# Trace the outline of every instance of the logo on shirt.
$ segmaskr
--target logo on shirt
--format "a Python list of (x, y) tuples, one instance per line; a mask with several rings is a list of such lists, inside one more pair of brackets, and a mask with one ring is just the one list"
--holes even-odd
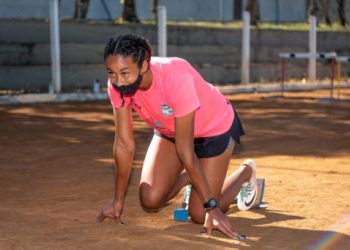
[(173, 115), (174, 111), (171, 107), (166, 104), (162, 104), (161, 107), (162, 113), (164, 117), (167, 117)]

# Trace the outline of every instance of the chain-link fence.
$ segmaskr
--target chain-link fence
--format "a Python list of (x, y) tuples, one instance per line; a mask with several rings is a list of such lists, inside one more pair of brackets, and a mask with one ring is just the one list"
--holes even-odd
[[(239, 4), (234, 0), (175, 0), (158, 0), (158, 4), (166, 6), (168, 10), (168, 19), (177, 21), (184, 20), (207, 21), (231, 21), (237, 18), (234, 13), (240, 13), (237, 8), (243, 9), (249, 0), (240, 0)], [(289, 22), (304, 21), (307, 13), (307, 8), (305, 0), (284, 1), (274, 0), (259, 1), (259, 17), (261, 21), (273, 21), (278, 20), (282, 22)], [(21, 19), (26, 18), (37, 19), (48, 18), (49, 14), (49, 0), (19, 0), (15, 1), (5, 0), (0, 0), (0, 18), (17, 18)], [(115, 19), (121, 16), (123, 5), (123, 0), (90, 0), (88, 6), (86, 18), (100, 20)], [(153, 18), (152, 9), (153, 0), (135, 0), (136, 10), (138, 17), (142, 20)], [(69, 18), (74, 16), (75, 2), (87, 2), (83, 0), (60, 0), (60, 16)]]
[[(14, 1), (0, 0), (0, 94), (15, 91), (42, 92), (47, 91), (51, 78), (50, 32), (48, 20), (49, 16), (49, 0), (20, 0)], [(146, 37), (151, 43), (156, 52), (157, 33), (156, 27), (151, 25), (109, 25), (113, 22), (97, 22), (93, 20), (105, 20), (116, 19), (121, 16), (123, 6), (121, 0), (90, 0), (86, 16), (87, 22), (81, 22), (69, 21), (74, 17), (76, 9), (75, 0), (60, 0), (61, 30), (61, 45), (62, 83), (63, 91), (69, 91), (92, 90), (94, 82), (98, 79), (103, 87), (106, 77), (103, 55), (104, 46), (110, 37), (124, 33), (135, 33)], [(208, 81), (215, 83), (236, 83), (240, 81), (241, 39), (241, 30), (222, 30), (202, 29), (186, 27), (170, 27), (168, 41), (168, 56), (177, 56), (185, 58), (193, 64)], [(280, 31), (261, 31), (257, 30), (252, 33), (252, 53), (251, 58), (252, 64), (251, 77), (252, 81), (278, 81), (278, 52), (285, 51), (308, 51), (308, 39), (307, 34), (299, 34), (291, 35)], [(236, 0), (159, 0), (158, 3), (167, 7), (168, 20), (183, 20), (232, 21), (235, 17), (235, 6)], [(262, 20), (270, 15), (272, 21), (277, 13), (275, 4), (279, 2), (280, 16), (286, 18), (305, 21), (307, 10), (305, 0), (286, 1), (265, 0), (260, 2), (260, 16)], [(332, 34), (322, 36), (318, 49), (326, 51), (335, 51), (342, 55), (350, 55), (350, 49), (347, 42), (350, 37), (346, 34), (337, 34), (336, 43)], [(152, 0), (135, 0), (137, 15), (141, 20), (153, 19), (152, 8)], [(246, 5), (247, 0), (241, 2), (240, 8)]]

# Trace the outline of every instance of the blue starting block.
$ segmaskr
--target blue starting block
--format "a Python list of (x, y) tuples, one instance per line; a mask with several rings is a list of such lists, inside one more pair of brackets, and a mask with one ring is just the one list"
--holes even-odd
[(182, 208), (176, 208), (174, 211), (174, 220), (177, 221), (181, 221), (186, 222), (190, 221), (188, 212), (188, 209)]
[(258, 190), (258, 194), (254, 207), (259, 208), (267, 208), (269, 204), (263, 203), (264, 192), (265, 186), (265, 179), (263, 178), (259, 178), (261, 179), (257, 179)]
[(177, 221), (187, 222), (190, 221), (189, 216), (188, 207), (189, 209), (189, 200), (192, 186), (191, 185), (187, 185), (185, 188), (185, 190), (182, 201), (179, 207), (174, 210), (174, 220)]

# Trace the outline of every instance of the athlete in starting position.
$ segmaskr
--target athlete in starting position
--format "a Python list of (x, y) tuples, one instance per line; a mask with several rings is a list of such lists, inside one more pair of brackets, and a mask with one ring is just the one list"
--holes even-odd
[(234, 231), (225, 213), (236, 198), (240, 209), (247, 210), (252, 206), (257, 196), (256, 169), (254, 161), (245, 160), (236, 171), (226, 178), (228, 167), (235, 143), (239, 143), (244, 132), (239, 117), (228, 100), (214, 87), (205, 81), (197, 71), (184, 59), (152, 57), (151, 48), (144, 38), (128, 34), (111, 39), (106, 46), (104, 56), (109, 78), (108, 85), (108, 92), (113, 109), (115, 124), (115, 137), (113, 151), (115, 166), (115, 191), (113, 200), (103, 208), (97, 218), (98, 223), (107, 218), (112, 218), (121, 223), (124, 201), (135, 150), (132, 121), (132, 109), (155, 130), (143, 164), (139, 190), (142, 207), (147, 211), (156, 211), (172, 198), (186, 185), (191, 183), (193, 187), (190, 198), (189, 213), (193, 222), (202, 224), (209, 235), (213, 229), (217, 230), (234, 239), (242, 239), (246, 236)]

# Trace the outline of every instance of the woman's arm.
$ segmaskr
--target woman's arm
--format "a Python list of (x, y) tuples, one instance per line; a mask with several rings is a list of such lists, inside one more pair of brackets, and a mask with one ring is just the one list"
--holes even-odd
[(102, 222), (106, 218), (113, 218), (117, 223), (124, 224), (121, 220), (121, 216), (123, 211), (124, 205), (124, 199), (127, 188), (130, 175), (133, 158), (135, 150), (135, 145), (133, 137), (132, 120), (131, 107), (124, 107), (120, 109), (113, 109), (113, 113), (115, 122), (115, 136), (113, 150), (113, 154), (115, 165), (115, 188), (114, 197), (113, 201), (104, 206), (96, 218), (96, 223)]
[[(176, 133), (175, 135), (176, 147), (179, 157), (183, 164), (188, 174), (190, 181), (195, 188), (203, 205), (211, 198), (220, 198), (218, 197), (213, 197), (208, 181), (205, 176), (199, 161), (194, 151), (194, 125), (195, 111), (194, 111), (182, 117), (175, 118), (175, 129)], [(228, 236), (234, 239), (242, 239), (245, 238), (233, 230), (227, 218), (222, 212), (219, 207), (217, 207), (206, 212), (204, 227), (210, 235), (213, 229), (217, 229)]]
[(132, 118), (132, 113), (130, 107), (124, 107), (119, 109), (114, 109), (115, 131), (115, 136), (113, 150), (113, 154), (115, 165), (115, 188), (114, 201), (124, 201), (124, 199), (128, 183), (132, 165), (135, 149), (135, 144), (133, 135)]
[(175, 135), (176, 147), (179, 157), (183, 164), (189, 176), (190, 182), (194, 185), (201, 200), (203, 204), (213, 197), (211, 192), (207, 181), (202, 168), (196, 155), (194, 151), (194, 124), (195, 110), (189, 114), (179, 118), (175, 118), (175, 129), (176, 133)]

